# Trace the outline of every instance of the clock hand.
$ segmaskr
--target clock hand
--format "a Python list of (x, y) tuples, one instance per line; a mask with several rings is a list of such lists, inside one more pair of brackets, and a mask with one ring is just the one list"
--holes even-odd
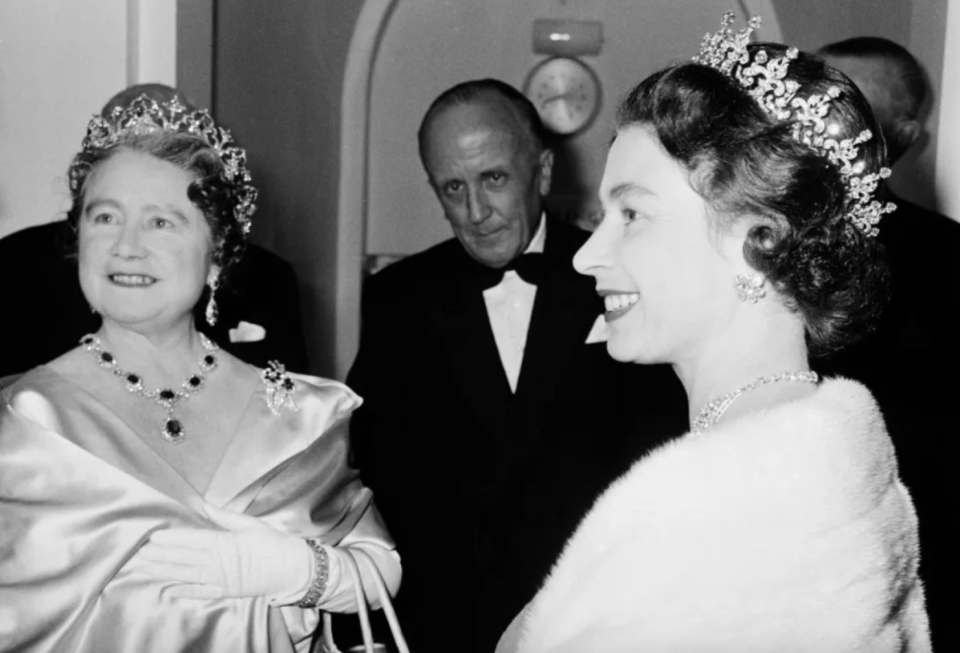
[(551, 103), (569, 98), (574, 94), (570, 92), (566, 92), (568, 93), (559, 94), (551, 96), (545, 99), (540, 105), (544, 108)]

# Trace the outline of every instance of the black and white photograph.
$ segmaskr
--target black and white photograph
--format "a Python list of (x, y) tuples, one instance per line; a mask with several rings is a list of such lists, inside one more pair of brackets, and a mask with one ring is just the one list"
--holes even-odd
[(960, 3), (943, 0), (0, 0), (0, 653), (948, 653), (960, 650), (956, 566), (947, 530), (954, 517), (960, 361)]

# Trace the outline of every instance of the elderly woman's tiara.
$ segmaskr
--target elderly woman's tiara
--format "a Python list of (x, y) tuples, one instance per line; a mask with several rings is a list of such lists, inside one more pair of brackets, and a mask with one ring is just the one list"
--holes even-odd
[[(82, 146), (83, 151), (110, 148), (131, 135), (166, 134), (186, 134), (200, 139), (217, 153), (223, 164), (222, 179), (236, 189), (234, 216), (245, 236), (249, 233), (252, 215), (256, 208), (257, 189), (252, 185), (246, 162), (246, 153), (236, 143), (227, 129), (218, 126), (207, 110), (187, 110), (175, 96), (171, 101), (159, 103), (146, 95), (141, 95), (124, 107), (116, 107), (106, 116), (95, 116), (90, 120)], [(75, 167), (70, 168), (70, 185), (73, 192), (78, 189), (81, 175)]]
[(872, 198), (880, 181), (890, 176), (890, 168), (882, 167), (877, 173), (863, 174), (864, 161), (857, 161), (858, 146), (872, 138), (871, 130), (864, 130), (854, 138), (835, 140), (840, 126), (825, 121), (831, 101), (840, 95), (840, 90), (832, 86), (825, 95), (815, 94), (805, 98), (795, 96), (801, 86), (794, 80), (785, 80), (790, 62), (798, 57), (797, 48), (789, 48), (782, 57), (770, 58), (766, 51), (760, 49), (752, 57), (747, 47), (752, 32), (760, 27), (760, 17), (751, 17), (747, 27), (736, 34), (729, 27), (734, 21), (733, 12), (726, 12), (722, 18), (720, 30), (704, 37), (699, 54), (693, 58), (694, 62), (713, 68), (736, 80), (764, 111), (779, 121), (790, 121), (793, 125), (793, 139), (806, 145), (837, 166), (847, 191), (848, 208), (846, 217), (869, 238), (878, 234), (876, 225), (884, 214), (895, 211), (895, 204), (880, 202)]

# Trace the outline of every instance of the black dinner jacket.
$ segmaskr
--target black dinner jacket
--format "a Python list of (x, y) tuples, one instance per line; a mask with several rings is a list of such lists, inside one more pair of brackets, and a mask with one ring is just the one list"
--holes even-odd
[[(99, 329), (101, 319), (91, 312), (80, 288), (76, 264), (66, 253), (64, 243), (69, 227), (65, 220), (27, 228), (0, 239), (0, 273), (2, 317), (0, 321), (0, 377), (21, 373), (55, 358), (77, 345), (81, 336)], [(251, 244), (237, 265), (230, 285), (217, 293), (219, 320), (215, 327), (208, 327), (203, 316), (205, 301), (201, 301), (195, 312), (197, 326), (225, 349), (248, 363), (262, 368), (270, 360), (277, 359), (293, 371), (306, 372), (306, 353), (301, 324), (297, 281), (291, 265), (266, 249)], [(260, 341), (230, 343), (229, 331), (242, 321), (264, 327), (267, 335)]]
[(458, 650), (490, 651), (514, 615), (531, 599), (579, 521), (601, 491), (643, 453), (686, 428), (685, 401), (679, 382), (667, 367), (615, 364), (603, 343), (585, 345), (593, 323), (603, 310), (593, 279), (576, 274), (571, 259), (589, 234), (550, 220), (545, 241), (546, 279), (538, 285), (516, 393), (512, 393), (500, 360), (482, 294), (470, 271), (474, 265), (458, 241), (452, 239), (393, 265), (368, 279), (364, 289), (361, 346), (347, 383), (366, 400), (353, 419), (352, 434), (355, 459), (396, 541), (405, 569), (397, 606), (413, 650), (440, 650), (442, 642), (457, 642)]
[(892, 277), (892, 297), (875, 332), (860, 343), (829, 359), (815, 362), (815, 367), (826, 374), (846, 376), (863, 382), (876, 397), (897, 453), (900, 477), (910, 492), (919, 518), (920, 550), (920, 575), (924, 583), (934, 651), (960, 650), (960, 628), (955, 627), (955, 605), (957, 598), (953, 526), (956, 501), (954, 444), (956, 428), (955, 408), (960, 392), (960, 225), (949, 218), (891, 195), (898, 208), (879, 222), (879, 239), (885, 248)]

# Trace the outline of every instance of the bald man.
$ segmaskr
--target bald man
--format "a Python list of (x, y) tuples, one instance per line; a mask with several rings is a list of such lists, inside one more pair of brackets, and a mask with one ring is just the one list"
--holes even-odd
[[(953, 544), (955, 458), (951, 454), (956, 426), (955, 405), (960, 395), (960, 270), (960, 223), (890, 194), (898, 208), (879, 222), (879, 237), (887, 249), (893, 278), (892, 299), (877, 333), (860, 346), (823, 365), (826, 371), (862, 380), (876, 394), (898, 453), (901, 477), (912, 493), (920, 522), (921, 554), (920, 574), (925, 583), (934, 651), (960, 650), (954, 607), (956, 591)], [(902, 156), (919, 142), (923, 134), (922, 113), (929, 94), (924, 70), (906, 49), (884, 38), (858, 37), (826, 46), (819, 51), (829, 64), (845, 73), (864, 92), (880, 123), (895, 176), (904, 173), (895, 166)]]
[[(100, 318), (91, 312), (79, 286), (76, 265), (64, 246), (67, 224), (61, 220), (24, 229), (0, 239), (0, 280), (4, 282), (3, 318), (0, 322), (0, 372), (0, 385), (10, 382), (15, 376), (56, 357), (76, 345), (84, 334), (94, 332), (99, 328)], [(264, 368), (269, 360), (279, 360), (292, 371), (308, 372), (300, 314), (298, 282), (290, 264), (268, 250), (251, 243), (231, 274), (231, 280), (217, 295), (220, 320), (212, 327), (206, 323), (201, 305), (196, 312), (196, 325), (226, 350), (248, 363)], [(176, 95), (187, 108), (194, 108), (190, 101), (169, 86), (158, 84), (141, 84), (126, 88), (108, 100), (100, 112), (104, 115), (144, 94), (159, 102), (171, 101)], [(82, 135), (77, 134), (78, 147)]]
[(603, 305), (591, 279), (575, 273), (571, 258), (589, 234), (554, 220), (543, 211), (542, 199), (551, 186), (553, 157), (536, 110), (521, 93), (500, 81), (487, 79), (463, 83), (441, 94), (427, 111), (419, 131), (419, 150), (426, 175), (455, 237), (389, 267), (368, 279), (364, 289), (361, 345), (347, 382), (365, 399), (350, 429), (357, 463), (366, 484), (371, 487), (404, 561), (404, 579), (396, 602), (412, 651), (493, 651), (501, 632), (536, 590), (585, 511), (602, 490), (646, 450), (686, 428), (685, 398), (669, 368), (619, 364), (608, 356), (602, 334)]

